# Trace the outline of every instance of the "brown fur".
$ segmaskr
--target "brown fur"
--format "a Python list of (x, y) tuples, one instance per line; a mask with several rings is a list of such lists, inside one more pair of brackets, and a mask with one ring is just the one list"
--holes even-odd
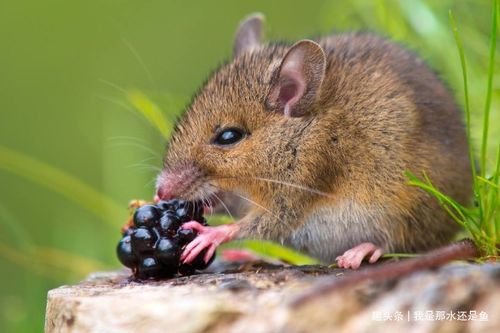
[[(438, 205), (437, 201), (422, 190), (406, 185), (405, 169), (420, 176), (424, 170), (438, 188), (462, 203), (467, 203), (471, 193), (471, 181), (465, 133), (457, 108), (450, 93), (431, 70), (417, 57), (393, 43), (373, 35), (348, 33), (317, 40), (326, 54), (326, 72), (319, 92), (307, 115), (300, 117), (289, 117), (269, 109), (266, 99), (276, 80), (276, 72), (291, 45), (281, 44), (262, 45), (240, 55), (214, 73), (197, 95), (180, 120), (170, 141), (165, 160), (165, 174), (178, 174), (182, 170), (195, 176), (183, 178), (184, 190), (174, 195), (191, 199), (205, 198), (218, 190), (237, 192), (253, 201), (248, 215), (241, 220), (241, 237), (262, 238), (284, 242), (328, 262), (359, 242), (370, 241), (390, 251), (424, 251), (444, 244), (455, 234), (457, 226)], [(230, 148), (216, 146), (211, 143), (217, 129), (226, 126), (241, 126), (251, 134)], [(293, 183), (298, 186), (283, 185), (277, 182)]]

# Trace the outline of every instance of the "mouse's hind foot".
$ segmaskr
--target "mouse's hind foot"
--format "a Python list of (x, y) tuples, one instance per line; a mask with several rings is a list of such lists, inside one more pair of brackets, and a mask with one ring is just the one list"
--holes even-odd
[(367, 259), (369, 263), (375, 263), (384, 253), (383, 249), (369, 242), (365, 242), (358, 245), (348, 250), (343, 254), (336, 258), (337, 264), (339, 268), (354, 269), (358, 269), (364, 259)]

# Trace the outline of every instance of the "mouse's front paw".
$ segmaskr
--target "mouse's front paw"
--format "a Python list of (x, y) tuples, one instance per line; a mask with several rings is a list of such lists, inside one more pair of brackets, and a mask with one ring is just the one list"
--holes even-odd
[(372, 243), (366, 242), (354, 247), (346, 252), (342, 255), (336, 258), (337, 264), (339, 268), (348, 268), (355, 269), (359, 268), (364, 258), (370, 257), (368, 258), (369, 263), (374, 263), (383, 255), (384, 251), (383, 249), (377, 246)]
[(186, 246), (180, 258), (182, 262), (187, 264), (192, 263), (199, 254), (206, 249), (206, 252), (204, 256), (204, 261), (208, 262), (213, 255), (218, 245), (233, 239), (237, 233), (238, 227), (234, 224), (228, 224), (215, 227), (204, 226), (194, 220), (181, 225), (183, 229), (189, 229), (197, 231), (197, 237)]

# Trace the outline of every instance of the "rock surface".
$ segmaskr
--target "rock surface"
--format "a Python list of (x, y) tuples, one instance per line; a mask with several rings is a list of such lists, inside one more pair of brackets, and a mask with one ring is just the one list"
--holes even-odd
[(233, 333), (246, 332), (258, 333), (263, 332), (401, 332), (500, 332), (500, 264), (488, 264), (480, 265), (453, 263), (432, 271), (423, 271), (399, 278), (377, 283), (368, 281), (310, 297), (311, 292), (332, 280), (347, 279), (356, 272), (316, 266), (288, 267), (256, 262), (229, 266), (220, 264), (214, 265), (217, 270), (187, 277), (180, 277), (158, 282), (139, 282), (130, 280), (128, 271), (97, 273), (76, 286), (65, 286), (49, 291), (45, 327), (46, 333), (61, 332), (110, 332), (141, 332), (145, 333), (162, 332), (229, 332)]

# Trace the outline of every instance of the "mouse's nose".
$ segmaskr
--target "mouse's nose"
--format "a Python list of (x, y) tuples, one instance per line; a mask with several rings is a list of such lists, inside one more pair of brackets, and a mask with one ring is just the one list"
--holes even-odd
[(159, 200), (169, 200), (175, 198), (181, 198), (188, 199), (184, 196), (195, 192), (194, 186), (199, 181), (203, 174), (200, 169), (193, 164), (184, 164), (167, 170), (163, 170), (159, 175), (157, 179), (157, 190), (156, 195)]
[(167, 191), (167, 189), (163, 186), (159, 185), (157, 189), (156, 195), (154, 197), (154, 201), (157, 202), (161, 200), (169, 200), (173, 198), (173, 195)]

